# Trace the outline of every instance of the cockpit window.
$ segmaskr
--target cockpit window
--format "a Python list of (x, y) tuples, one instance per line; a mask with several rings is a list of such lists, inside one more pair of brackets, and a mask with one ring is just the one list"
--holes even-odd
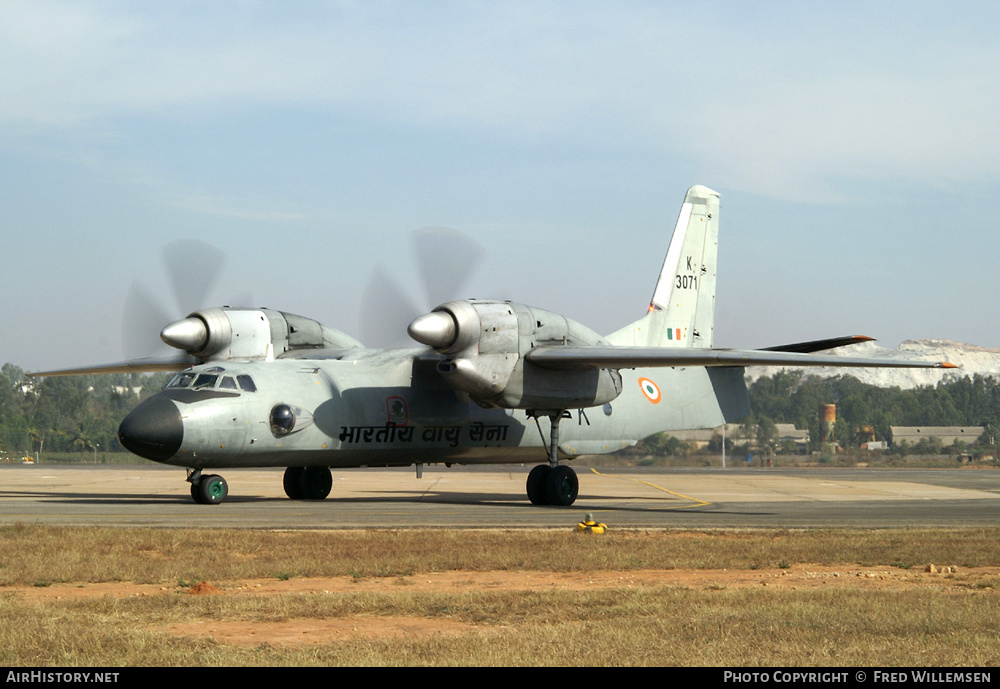
[(175, 376), (167, 386), (169, 388), (184, 388), (190, 386), (195, 377), (195, 374), (190, 372), (183, 372)]
[(256, 392), (257, 388), (252, 378), (245, 374), (237, 375), (234, 380), (232, 375), (221, 376), (216, 373), (223, 370), (218, 367), (212, 369), (208, 369), (200, 373), (190, 371), (179, 373), (167, 384), (166, 388), (181, 388), (204, 389), (217, 387), (224, 390), (242, 390), (248, 392)]
[(208, 374), (202, 374), (197, 377), (192, 386), (194, 389), (213, 388), (218, 378), (218, 375)]
[(249, 375), (239, 375), (235, 378), (231, 375), (220, 376), (218, 373), (222, 371), (222, 367), (214, 367), (199, 373), (190, 371), (179, 373), (168, 383), (167, 388), (181, 388), (204, 389), (217, 387), (224, 390), (242, 390), (250, 392), (256, 392), (256, 387)]

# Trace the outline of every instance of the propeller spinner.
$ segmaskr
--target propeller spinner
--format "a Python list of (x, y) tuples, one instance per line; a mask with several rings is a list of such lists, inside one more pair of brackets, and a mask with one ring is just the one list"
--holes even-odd
[(200, 318), (190, 317), (170, 323), (161, 330), (160, 337), (165, 343), (173, 347), (190, 352), (197, 352), (203, 350), (208, 345), (209, 335), (207, 326)]
[(439, 350), (447, 349), (454, 343), (457, 335), (456, 325), (453, 317), (446, 312), (434, 311), (420, 316), (413, 320), (407, 327), (407, 331), (411, 338), (420, 343)]

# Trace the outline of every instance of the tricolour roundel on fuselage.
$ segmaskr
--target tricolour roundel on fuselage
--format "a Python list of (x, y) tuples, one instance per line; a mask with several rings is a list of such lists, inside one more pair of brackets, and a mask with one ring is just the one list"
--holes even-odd
[(638, 383), (643, 394), (652, 404), (658, 404), (662, 398), (659, 387), (651, 380), (647, 378), (639, 378)]

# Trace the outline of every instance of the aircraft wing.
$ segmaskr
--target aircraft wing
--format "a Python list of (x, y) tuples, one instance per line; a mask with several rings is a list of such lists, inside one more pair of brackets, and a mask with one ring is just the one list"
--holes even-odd
[(135, 372), (182, 371), (195, 363), (191, 358), (186, 356), (163, 359), (145, 358), (86, 367), (48, 371), (29, 372), (25, 375), (31, 377), (48, 377)]
[(764, 350), (704, 349), (653, 347), (603, 346), (555, 346), (539, 346), (526, 354), (526, 359), (539, 366), (556, 369), (583, 369), (592, 368), (613, 369), (647, 367), (675, 367), (698, 366), (714, 367), (735, 366), (741, 367), (763, 365), (798, 367), (878, 367), (901, 368), (958, 368), (953, 363), (883, 358), (864, 358), (833, 355), (816, 355), (797, 350), (770, 349)]

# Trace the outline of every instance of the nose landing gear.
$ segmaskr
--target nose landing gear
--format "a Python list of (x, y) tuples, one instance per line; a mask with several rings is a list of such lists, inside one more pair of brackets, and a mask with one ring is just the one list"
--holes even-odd
[(192, 499), (199, 504), (221, 504), (228, 495), (228, 485), (224, 478), (218, 475), (202, 475), (200, 469), (191, 473), (187, 479), (191, 485), (190, 491)]

